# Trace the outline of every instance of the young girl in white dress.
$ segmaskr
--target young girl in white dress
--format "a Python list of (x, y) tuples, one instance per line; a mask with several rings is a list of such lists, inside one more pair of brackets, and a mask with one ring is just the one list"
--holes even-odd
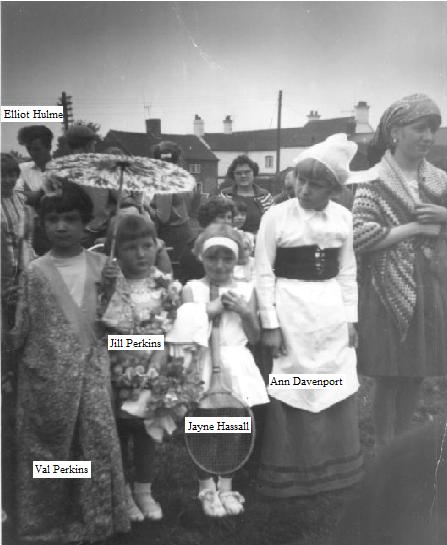
[[(195, 246), (195, 251), (203, 263), (205, 275), (202, 279), (189, 281), (183, 289), (183, 300), (185, 304), (179, 310), (174, 333), (181, 336), (187, 328), (191, 332), (194, 327), (190, 324), (196, 324), (206, 330), (205, 338), (209, 333), (209, 323), (216, 315), (221, 315), (220, 330), (220, 348), (222, 363), (222, 377), (224, 384), (231, 388), (232, 394), (239, 398), (252, 407), (268, 403), (268, 398), (263, 380), (247, 344), (253, 344), (258, 340), (260, 331), (257, 315), (257, 307), (253, 284), (245, 281), (238, 281), (233, 278), (233, 270), (243, 250), (241, 237), (232, 227), (222, 224), (211, 224), (199, 237)], [(232, 490), (232, 475), (219, 476), (216, 484), (211, 475), (199, 470), (199, 499), (206, 515), (217, 517), (240, 514), (243, 510), (244, 499), (240, 493)], [(209, 388), (212, 367), (210, 353), (206, 349), (202, 362), (202, 377), (205, 383), (205, 391)], [(219, 297), (210, 302), (210, 283), (218, 286)]]

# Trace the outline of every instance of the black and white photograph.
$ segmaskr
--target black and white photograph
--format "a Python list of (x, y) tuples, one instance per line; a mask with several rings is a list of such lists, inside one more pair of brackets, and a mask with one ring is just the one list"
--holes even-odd
[(1, 29), (1, 544), (6, 545), (445, 545), (447, 541), (447, 1), (0, 1)]

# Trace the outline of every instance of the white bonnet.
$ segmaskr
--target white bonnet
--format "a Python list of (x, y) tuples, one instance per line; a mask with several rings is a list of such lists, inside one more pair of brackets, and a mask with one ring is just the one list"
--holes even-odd
[(343, 185), (351, 174), (349, 166), (357, 151), (358, 147), (356, 143), (348, 140), (346, 133), (338, 133), (328, 137), (325, 141), (312, 146), (301, 153), (294, 161), (296, 165), (304, 160), (309, 158), (317, 160), (327, 167), (330, 172), (334, 175), (339, 184)]

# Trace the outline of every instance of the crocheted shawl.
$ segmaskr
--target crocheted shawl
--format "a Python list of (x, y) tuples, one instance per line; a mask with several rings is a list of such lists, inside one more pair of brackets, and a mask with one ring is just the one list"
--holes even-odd
[[(414, 221), (415, 206), (416, 202), (407, 187), (407, 183), (403, 174), (391, 153), (388, 150), (376, 168), (378, 179), (373, 182), (359, 186), (355, 199), (353, 211), (354, 223), (354, 248), (359, 253), (367, 251), (387, 236), (389, 230), (393, 227)], [(370, 267), (374, 288), (398, 327), (402, 340), (405, 337), (416, 306), (416, 282), (414, 272), (415, 246), (433, 249), (435, 241), (426, 237), (417, 237), (404, 240), (386, 249), (375, 251), (365, 260), (364, 265)], [(424, 160), (419, 169), (418, 176), (420, 201), (447, 206), (447, 174)]]

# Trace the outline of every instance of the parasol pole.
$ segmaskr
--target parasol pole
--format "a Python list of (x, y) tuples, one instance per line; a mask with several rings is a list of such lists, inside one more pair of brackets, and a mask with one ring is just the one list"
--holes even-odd
[(118, 218), (122, 200), (123, 181), (124, 175), (124, 169), (129, 165), (129, 161), (118, 161), (117, 166), (120, 170), (118, 195), (114, 226), (113, 227), (112, 237), (111, 242), (111, 249), (110, 254), (108, 258), (108, 263), (110, 263), (114, 260), (116, 245), (116, 239), (118, 227)]

